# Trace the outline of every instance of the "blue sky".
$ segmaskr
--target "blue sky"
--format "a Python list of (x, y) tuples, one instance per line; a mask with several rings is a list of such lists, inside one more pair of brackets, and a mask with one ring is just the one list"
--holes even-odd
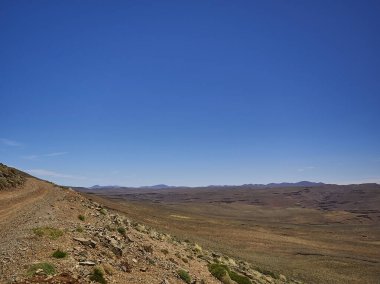
[(135, 186), (162, 183), (178, 185), (234, 184), (308, 180), (336, 183), (380, 182), (380, 1), (161, 1), (0, 1), (0, 161), (28, 171), (35, 175), (61, 184), (72, 185), (114, 184)]

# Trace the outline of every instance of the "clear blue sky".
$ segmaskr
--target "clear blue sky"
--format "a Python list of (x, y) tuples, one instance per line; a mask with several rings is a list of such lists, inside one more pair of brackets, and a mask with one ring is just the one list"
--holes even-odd
[(238, 184), (306, 180), (341, 183), (380, 181), (380, 1), (293, 1), (94, 1), (24, 1), (2, 0), (0, 8), (0, 161), (61, 184), (77, 185), (114, 184), (135, 186), (162, 183), (177, 185)]

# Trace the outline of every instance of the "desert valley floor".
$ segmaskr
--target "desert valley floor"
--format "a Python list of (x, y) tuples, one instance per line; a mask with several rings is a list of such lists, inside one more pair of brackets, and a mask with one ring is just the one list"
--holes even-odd
[(84, 190), (91, 199), (101, 202), (107, 206), (125, 212), (135, 219), (186, 239), (192, 240), (235, 257), (251, 262), (260, 270), (283, 274), (300, 279), (308, 283), (379, 283), (380, 275), (380, 186), (373, 184), (346, 186), (329, 185), (307, 188), (269, 188), (257, 189), (237, 187), (215, 188), (137, 189)]

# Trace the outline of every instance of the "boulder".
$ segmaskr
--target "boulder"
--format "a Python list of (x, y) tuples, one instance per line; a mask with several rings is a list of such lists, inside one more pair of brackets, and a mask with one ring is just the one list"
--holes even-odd
[(96, 242), (90, 239), (80, 238), (73, 237), (75, 238), (72, 238), (76, 241), (80, 242), (83, 245), (89, 246), (93, 248), (95, 248), (96, 244)]

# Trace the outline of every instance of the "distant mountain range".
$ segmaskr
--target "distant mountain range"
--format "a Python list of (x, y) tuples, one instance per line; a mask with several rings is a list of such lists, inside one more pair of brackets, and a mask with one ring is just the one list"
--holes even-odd
[(171, 186), (164, 184), (156, 184), (158, 185), (148, 186), (143, 186), (139, 188), (146, 188), (159, 189), (172, 188), (177, 186)]
[(244, 185), (242, 186), (259, 187), (266, 187), (270, 188), (277, 187), (313, 187), (325, 185), (325, 183), (319, 182), (301, 181), (300, 182), (292, 183), (285, 182), (279, 183), (260, 184), (250, 184)]
[[(172, 188), (177, 186), (170, 186), (163, 184), (158, 184), (156, 185), (148, 186), (134, 187), (126, 187), (128, 188), (144, 188), (159, 189)], [(94, 186), (88, 188), (91, 189), (112, 189), (123, 188), (127, 188), (125, 187), (127, 186), (110, 185), (102, 186), (98, 185), (94, 185)]]
[(98, 185), (94, 185), (94, 186), (88, 188), (93, 189), (101, 189), (108, 188), (106, 189), (116, 188), (120, 188), (123, 186), (113, 185), (102, 186)]
[[(326, 184), (321, 182), (299, 181), (301, 182), (292, 183), (284, 182), (280, 183), (258, 184), (254, 184), (232, 185), (215, 185), (203, 186), (206, 187), (239, 187), (260, 188), (264, 188), (287, 187), (313, 187), (322, 186)], [(113, 185), (105, 185), (107, 186), (95, 185), (88, 188), (90, 189), (108, 189), (131, 188), (154, 189), (180, 188), (189, 188), (191, 187), (183, 186), (171, 186), (164, 184), (156, 184), (158, 185), (147, 186), (133, 187)]]

